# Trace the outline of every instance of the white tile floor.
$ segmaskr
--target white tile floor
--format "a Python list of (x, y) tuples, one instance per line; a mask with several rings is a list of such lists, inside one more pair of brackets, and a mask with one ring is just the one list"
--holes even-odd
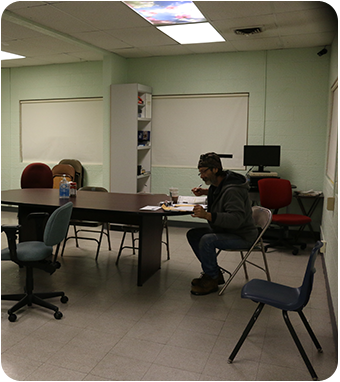
[[(104, 241), (97, 263), (95, 261), (95, 244), (88, 241), (81, 241), (81, 248), (77, 249), (72, 241), (68, 242), (61, 269), (51, 276), (38, 269), (35, 273), (35, 291), (65, 290), (70, 302), (64, 305), (56, 298), (53, 302), (59, 306), (64, 315), (61, 320), (54, 319), (52, 312), (36, 306), (19, 311), (17, 321), (11, 324), (7, 318), (7, 311), (14, 303), (2, 301), (2, 366), (5, 373), (14, 380), (234, 380), (311, 380), (310, 374), (302, 361), (285, 325), (280, 311), (266, 306), (232, 365), (227, 363), (227, 359), (256, 307), (255, 303), (240, 298), (240, 291), (245, 282), (244, 275), (241, 271), (221, 297), (216, 293), (199, 297), (190, 295), (190, 280), (200, 274), (200, 267), (186, 241), (186, 228), (170, 227), (170, 239), (171, 259), (167, 261), (164, 247), (162, 269), (141, 287), (136, 286), (137, 259), (128, 249), (123, 254), (118, 268), (115, 263), (122, 233), (111, 232), (113, 251), (108, 251)], [(337, 357), (331, 325), (321, 261), (320, 256), (316, 262), (317, 269), (312, 297), (304, 312), (325, 351), (322, 355), (317, 352), (297, 315), (292, 313), (292, 321), (302, 341), (320, 380), (330, 377), (336, 369)], [(273, 281), (295, 286), (301, 284), (311, 245), (298, 256), (294, 256), (288, 251), (275, 250), (267, 254)], [(21, 292), (25, 277), (24, 271), (11, 262), (2, 262), (2, 292), (7, 293)], [(220, 265), (229, 269), (238, 262), (238, 254), (223, 252), (219, 257)], [(2, 223), (16, 221), (16, 214), (3, 212)], [(265, 277), (262, 272), (252, 267), (249, 271), (251, 277)], [(254, 259), (261, 258), (256, 253)]]

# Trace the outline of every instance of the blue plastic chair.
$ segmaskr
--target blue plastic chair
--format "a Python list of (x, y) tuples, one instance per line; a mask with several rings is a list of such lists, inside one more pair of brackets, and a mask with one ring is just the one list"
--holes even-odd
[(61, 267), (59, 262), (50, 260), (53, 253), (53, 246), (58, 245), (58, 247), (66, 235), (68, 228), (73, 206), (72, 202), (68, 202), (54, 211), (49, 218), (44, 229), (43, 241), (27, 241), (16, 244), (16, 237), (20, 230), (20, 226), (2, 226), (0, 229), (6, 233), (8, 241), (8, 248), (1, 250), (1, 261), (12, 261), (22, 267), (26, 267), (26, 282), (25, 293), (19, 294), (2, 295), (0, 299), (19, 301), (12, 308), (8, 310), (9, 321), (14, 322), (17, 317), (14, 312), (27, 305), (31, 306), (33, 303), (55, 311), (54, 316), (57, 319), (62, 318), (62, 314), (57, 307), (44, 300), (48, 298), (57, 297), (61, 297), (61, 302), (65, 304), (68, 300), (64, 292), (38, 293), (33, 293), (33, 268), (39, 268), (51, 274), (57, 269)]
[(246, 298), (258, 303), (258, 305), (254, 313), (237, 344), (229, 357), (228, 362), (232, 363), (246, 338), (259, 316), (263, 308), (266, 304), (282, 310), (284, 320), (295, 343), (313, 379), (317, 380), (318, 378), (312, 365), (292, 325), (288, 316), (288, 311), (297, 311), (307, 330), (314, 344), (319, 352), (322, 353), (322, 349), (305, 316), (302, 310), (308, 303), (312, 289), (315, 270), (314, 266), (317, 255), (323, 244), (319, 240), (314, 247), (311, 253), (302, 285), (298, 288), (294, 288), (264, 280), (254, 279), (244, 285), (241, 294), (241, 298)]

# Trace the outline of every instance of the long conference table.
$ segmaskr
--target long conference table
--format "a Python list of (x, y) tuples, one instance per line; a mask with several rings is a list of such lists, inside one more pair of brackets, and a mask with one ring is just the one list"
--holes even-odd
[(164, 215), (169, 215), (169, 213), (160, 209), (153, 211), (146, 211), (140, 209), (146, 206), (158, 206), (160, 202), (165, 200), (169, 197), (164, 194), (129, 194), (108, 192), (108, 193), (90, 191), (82, 192), (78, 192), (76, 197), (72, 197), (68, 199), (59, 199), (59, 189), (18, 189), (12, 190), (2, 191), (1, 198), (2, 205), (9, 205), (18, 206), (18, 220), (21, 228), (19, 241), (26, 241), (32, 240), (32, 235), (31, 226), (27, 221), (27, 216), (33, 212), (45, 212), (52, 213), (55, 209), (69, 201), (73, 201), (73, 206), (72, 219), (88, 220), (104, 222), (139, 225), (139, 241), (137, 285), (140, 286), (161, 268), (161, 261), (162, 232), (163, 226), (162, 220)]

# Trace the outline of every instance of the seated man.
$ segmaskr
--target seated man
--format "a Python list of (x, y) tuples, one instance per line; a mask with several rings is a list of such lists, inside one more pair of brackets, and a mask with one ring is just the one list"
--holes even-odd
[(198, 259), (201, 263), (203, 272), (200, 278), (193, 279), (191, 293), (195, 295), (204, 295), (218, 290), (218, 285), (224, 283), (223, 276), (218, 266), (217, 261), (216, 249), (234, 249), (251, 247), (256, 238), (258, 233), (253, 221), (251, 205), (249, 200), (248, 191), (249, 186), (244, 176), (228, 170), (223, 172), (221, 160), (218, 155), (214, 153), (208, 153), (200, 156), (198, 165), (199, 175), (204, 182), (211, 187), (203, 190), (200, 186), (191, 190), (196, 196), (207, 195), (207, 202), (208, 206), (207, 211), (200, 205), (195, 205), (192, 216), (207, 220), (208, 225), (201, 228), (194, 228), (188, 231), (187, 236), (188, 241)]

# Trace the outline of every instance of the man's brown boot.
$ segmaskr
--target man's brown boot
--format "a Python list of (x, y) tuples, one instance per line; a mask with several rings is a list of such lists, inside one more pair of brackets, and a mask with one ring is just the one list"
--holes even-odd
[[(191, 281), (191, 285), (194, 286), (199, 284), (201, 279), (206, 276), (205, 275), (203, 272), (199, 278), (196, 278)], [(219, 271), (218, 278), (218, 285), (222, 285), (225, 284), (225, 281), (222, 273), (220, 269)]]
[(213, 278), (205, 274), (203, 274), (201, 278), (196, 280), (198, 280), (196, 285), (192, 286), (191, 291), (192, 295), (204, 295), (215, 292), (218, 290), (218, 278), (213, 279)]

